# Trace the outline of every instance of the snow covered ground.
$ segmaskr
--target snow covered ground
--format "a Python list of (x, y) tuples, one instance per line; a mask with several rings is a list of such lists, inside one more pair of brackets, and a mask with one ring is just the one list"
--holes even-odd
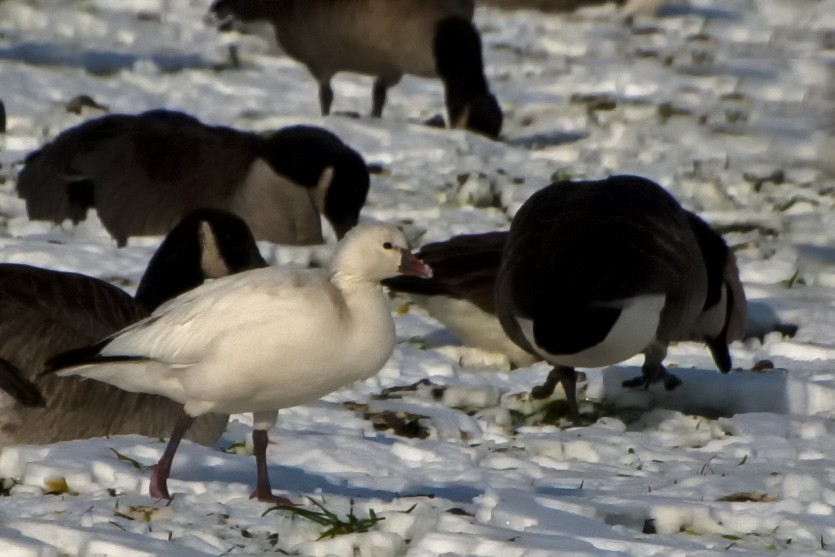
[[(494, 142), (465, 132), (427, 128), (420, 123), (443, 110), (443, 91), (436, 81), (408, 79), (391, 91), (383, 120), (318, 115), (315, 84), (303, 68), (257, 36), (238, 37), (241, 69), (225, 69), (227, 40), (202, 21), (208, 3), (194, 0), (6, 0), (0, 2), (0, 95), (8, 115), (8, 131), (0, 139), (0, 260), (77, 271), (135, 285), (159, 239), (141, 239), (120, 250), (93, 219), (76, 229), (29, 222), (13, 188), (21, 159), (63, 129), (101, 112), (68, 113), (65, 104), (86, 94), (116, 113), (163, 107), (187, 111), (209, 122), (260, 130), (303, 122), (330, 127), (378, 167), (364, 216), (401, 222), (419, 242), (508, 227), (510, 217), (527, 196), (557, 177), (596, 178), (615, 173), (637, 173), (659, 181), (723, 232), (735, 249), (758, 325), (776, 318), (799, 326), (793, 339), (773, 333), (732, 346), (736, 369), (726, 377), (716, 373), (705, 347), (682, 343), (667, 358), (685, 384), (675, 392), (623, 392), (620, 381), (637, 373), (638, 358), (604, 370), (588, 370), (582, 393), (590, 426), (569, 427), (558, 401), (531, 402), (525, 393), (548, 372), (544, 364), (505, 373), (497, 356), (449, 344), (449, 335), (420, 308), (393, 300), (400, 344), (379, 376), (313, 403), (281, 412), (268, 455), (274, 487), (314, 512), (312, 499), (339, 515), (381, 519), (364, 531), (316, 541), (326, 527), (283, 510), (263, 514), (268, 506), (247, 500), (254, 478), (254, 460), (248, 455), (249, 415), (235, 416), (216, 449), (185, 443), (174, 462), (170, 503), (147, 498), (148, 469), (164, 448), (162, 441), (133, 436), (4, 449), (0, 457), (0, 556), (104, 555), (253, 555), (258, 554), (391, 556), (613, 556), (828, 555), (835, 547), (835, 182), (832, 133), (835, 126), (835, 0), (690, 0), (626, 22), (612, 3), (562, 15), (480, 8), (476, 18), (482, 30), (489, 76), (507, 116), (502, 141)], [(335, 110), (369, 113), (371, 80), (346, 74), (335, 81)], [(280, 248), (264, 244), (262, 252), (273, 262), (303, 264), (326, 257), (328, 248)]]

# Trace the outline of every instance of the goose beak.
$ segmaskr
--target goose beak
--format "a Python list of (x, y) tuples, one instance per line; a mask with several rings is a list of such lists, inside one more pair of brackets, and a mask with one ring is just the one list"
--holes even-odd
[(430, 267), (406, 249), (402, 249), (401, 252), (402, 256), (399, 268), (399, 272), (405, 275), (409, 275), (424, 278), (432, 278), (432, 271)]

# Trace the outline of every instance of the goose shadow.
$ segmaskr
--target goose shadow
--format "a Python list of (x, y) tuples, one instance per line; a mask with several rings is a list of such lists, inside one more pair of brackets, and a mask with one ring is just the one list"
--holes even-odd
[[(397, 490), (353, 485), (350, 478), (340, 479), (337, 473), (329, 476), (309, 472), (297, 467), (271, 464), (267, 467), (273, 489), (277, 491), (287, 491), (293, 494), (312, 495), (327, 495), (361, 499), (379, 499), (387, 502), (406, 497), (424, 497), (445, 499), (456, 503), (467, 504), (484, 492), (470, 485), (462, 484), (432, 485), (418, 482)], [(202, 451), (180, 456), (175, 460), (170, 479), (187, 482), (222, 483), (239, 483), (254, 488), (256, 478), (254, 457), (248, 457), (240, 455), (212, 454), (210, 457)], [(172, 492), (176, 491), (176, 487), (172, 485)]]
[(581, 132), (555, 131), (548, 131), (550, 132), (537, 133), (515, 137), (504, 142), (510, 145), (525, 148), (531, 150), (536, 150), (575, 142), (585, 138), (588, 134)]
[(80, 47), (42, 42), (29, 42), (0, 48), (0, 60), (14, 61), (36, 66), (79, 67), (91, 74), (102, 75), (112, 74), (125, 69), (133, 68), (138, 61), (145, 60), (151, 62), (164, 73), (172, 73), (188, 69), (208, 69), (212, 65), (198, 54), (160, 53), (144, 53), (138, 54)]
[(682, 380), (682, 385), (671, 391), (666, 391), (660, 384), (648, 388), (629, 389), (622, 386), (623, 381), (640, 375), (639, 367), (609, 367), (604, 371), (601, 398), (605, 402), (619, 407), (644, 409), (661, 408), (710, 418), (727, 417), (748, 413), (772, 413), (810, 416), (835, 409), (835, 385), (831, 383), (815, 382), (806, 377), (794, 376), (786, 369), (772, 369), (763, 371), (735, 370), (725, 375), (709, 369), (673, 368), (667, 370)]
[(699, 18), (733, 21), (738, 21), (742, 19), (741, 14), (735, 11), (718, 8), (697, 6), (688, 4), (668, 3), (660, 8), (656, 14), (658, 18), (686, 17), (691, 16)]

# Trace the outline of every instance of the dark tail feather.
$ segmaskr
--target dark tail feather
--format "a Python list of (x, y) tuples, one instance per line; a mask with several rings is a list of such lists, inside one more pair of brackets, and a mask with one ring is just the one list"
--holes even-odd
[(17, 401), (25, 406), (36, 407), (45, 407), (45, 401), (38, 387), (26, 378), (20, 369), (5, 360), (0, 359), (0, 390), (5, 391)]
[(729, 350), (728, 345), (723, 336), (719, 338), (713, 339), (706, 339), (706, 343), (717, 367), (722, 373), (728, 373), (732, 367), (732, 359)]

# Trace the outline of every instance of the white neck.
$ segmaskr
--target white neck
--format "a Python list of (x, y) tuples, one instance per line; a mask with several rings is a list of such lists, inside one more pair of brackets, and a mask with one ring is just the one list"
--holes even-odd
[(343, 293), (345, 304), (345, 317), (350, 322), (345, 324), (355, 332), (346, 349), (357, 354), (359, 361), (363, 361), (366, 365), (373, 363), (374, 370), (382, 367), (391, 355), (396, 338), (391, 312), (379, 282), (360, 279), (351, 274), (334, 273), (331, 280), (332, 284)]

